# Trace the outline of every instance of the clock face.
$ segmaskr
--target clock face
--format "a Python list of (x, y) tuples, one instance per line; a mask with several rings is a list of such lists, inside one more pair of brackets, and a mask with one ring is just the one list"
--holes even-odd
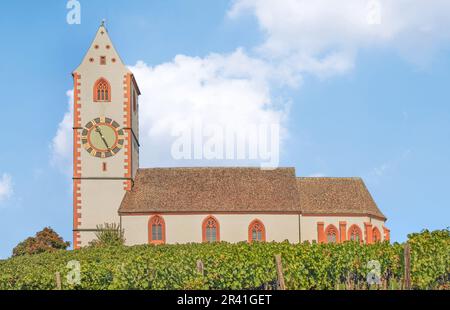
[(117, 122), (105, 117), (101, 117), (93, 120), (86, 124), (82, 132), (81, 138), (83, 146), (90, 155), (100, 158), (105, 158), (113, 156), (119, 152), (122, 148), (124, 143), (124, 130), (119, 128), (120, 126)]

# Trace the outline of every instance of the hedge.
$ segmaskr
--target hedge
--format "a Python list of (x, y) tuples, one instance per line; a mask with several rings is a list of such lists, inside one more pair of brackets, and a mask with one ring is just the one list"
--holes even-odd
[[(267, 283), (272, 283), (277, 278), (274, 255), (281, 253), (286, 287), (290, 289), (367, 289), (371, 288), (400, 289), (403, 276), (403, 245), (398, 243), (391, 244), (387, 242), (365, 245), (353, 242), (347, 242), (339, 244), (319, 244), (313, 243), (291, 244), (287, 242), (277, 243), (250, 243), (243, 242), (235, 244), (221, 243), (170, 245), (144, 245), (128, 247), (88, 248), (72, 251), (61, 251), (14, 258), (0, 262), (0, 289), (50, 290), (55, 289), (55, 272), (61, 273), (63, 289), (85, 289), (92, 290), (125, 289), (254, 289), (263, 287)], [(411, 249), (411, 280), (413, 289), (450, 289), (450, 229), (431, 232), (427, 231), (409, 235), (408, 239)], [(73, 274), (66, 264), (73, 260), (79, 261), (81, 268), (81, 278), (78, 284), (69, 284), (65, 279)], [(379, 261), (381, 284), (369, 286), (366, 276), (375, 268), (367, 263), (373, 260)], [(204, 273), (197, 271), (197, 260), (203, 261)]]

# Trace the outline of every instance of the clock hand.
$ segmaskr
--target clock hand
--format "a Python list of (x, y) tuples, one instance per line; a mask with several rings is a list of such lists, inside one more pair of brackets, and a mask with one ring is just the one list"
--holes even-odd
[(107, 148), (107, 150), (109, 150), (109, 146), (104, 137), (102, 135), (102, 139), (104, 143)]
[(109, 146), (101, 131), (101, 128), (100, 130), (99, 126), (96, 127), (96, 133), (97, 131), (100, 135), (100, 136), (108, 150), (109, 150)]

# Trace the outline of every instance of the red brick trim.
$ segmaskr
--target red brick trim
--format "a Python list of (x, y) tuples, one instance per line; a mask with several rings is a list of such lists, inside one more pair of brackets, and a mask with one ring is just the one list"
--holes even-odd
[(76, 178), (81, 178), (81, 143), (80, 134), (78, 130), (79, 129), (74, 129), (73, 134), (73, 177)]
[(372, 231), (372, 236), (373, 242), (380, 242), (382, 241), (381, 234), (380, 230), (376, 227), (374, 227)]
[(255, 225), (259, 225), (261, 232), (262, 236), (262, 240), (261, 241), (265, 242), (266, 240), (266, 230), (264, 225), (261, 220), (257, 219), (255, 219), (249, 224), (248, 229), (248, 242), (253, 242), (253, 236), (252, 232)]
[[(124, 127), (128, 129), (126, 129), (127, 134), (125, 138), (127, 142), (125, 147), (124, 164), (124, 171), (125, 169), (124, 177), (130, 179), (132, 176), (132, 144), (131, 119), (131, 74), (129, 73), (124, 76), (123, 84), (124, 88), (124, 105), (123, 109), (124, 115)], [(124, 190), (129, 191), (132, 189), (132, 184), (131, 180), (125, 180), (124, 183)]]
[(347, 239), (346, 232), (347, 234), (346, 225), (347, 227), (347, 222), (345, 221), (340, 221), (339, 224), (340, 240), (342, 242), (346, 241)]
[[(81, 178), (81, 147), (80, 134), (77, 128), (81, 128), (81, 121), (80, 110), (81, 106), (80, 101), (81, 74), (75, 73), (73, 75), (74, 82), (73, 97), (73, 110), (74, 118), (73, 123), (74, 127), (73, 134), (73, 205), (73, 229), (76, 230), (81, 226), (81, 180), (76, 178)], [(81, 244), (80, 237), (80, 232), (73, 231), (73, 248), (76, 249), (80, 248)]]
[[(165, 244), (166, 242), (166, 231), (164, 218), (158, 215), (154, 215), (149, 219), (148, 226), (148, 242), (151, 244)], [(157, 223), (161, 224), (162, 228), (162, 240), (153, 240), (152, 237), (152, 228), (153, 224), (159, 224)]]
[(79, 232), (74, 231), (73, 233), (73, 237), (74, 243), (73, 247), (75, 250), (80, 248), (81, 246), (81, 240), (80, 242), (81, 237), (81, 233)]
[[(74, 230), (79, 228), (81, 224), (81, 194), (80, 190), (81, 184), (81, 180), (73, 180), (73, 228)], [(80, 232), (73, 231), (73, 248), (75, 249), (79, 249), (81, 244), (79, 239), (80, 237)]]
[(319, 222), (317, 223), (318, 237), (318, 242), (320, 243), (324, 243), (326, 242), (324, 226), (324, 222)]
[(350, 226), (348, 230), (348, 239), (349, 241), (352, 240), (351, 237), (354, 231), (355, 232), (359, 235), (360, 244), (364, 242), (363, 235), (361, 228), (358, 225), (354, 224)]
[(328, 243), (328, 234), (331, 234), (329, 233), (334, 232), (336, 236), (336, 243), (340, 243), (339, 231), (336, 226), (332, 225), (334, 224), (330, 224), (326, 227), (325, 232), (325, 243)]
[(390, 229), (386, 228), (388, 227), (383, 226), (384, 238), (385, 241), (390, 241)]
[(219, 242), (220, 242), (220, 224), (218, 220), (214, 216), (210, 215), (203, 220), (202, 227), (202, 241), (204, 242), (208, 242), (207, 238), (206, 237), (206, 226), (209, 220), (213, 220), (215, 222), (216, 228), (216, 241)]
[(372, 223), (366, 222), (364, 223), (365, 227), (365, 232), (366, 242), (367, 244), (371, 244), (373, 243), (372, 228)]

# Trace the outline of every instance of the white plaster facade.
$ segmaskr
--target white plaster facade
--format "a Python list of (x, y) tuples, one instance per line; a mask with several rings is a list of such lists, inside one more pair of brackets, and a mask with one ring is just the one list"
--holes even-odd
[[(265, 239), (268, 242), (274, 241), (279, 242), (287, 240), (291, 243), (306, 242), (318, 242), (318, 232), (317, 223), (323, 222), (325, 227), (331, 224), (340, 229), (339, 223), (346, 222), (346, 228), (345, 235), (348, 235), (348, 229), (353, 225), (357, 225), (361, 229), (364, 242), (368, 242), (365, 235), (365, 223), (372, 223), (372, 228), (377, 227), (381, 233), (382, 240), (386, 240), (383, 233), (384, 222), (374, 218), (362, 216), (303, 216), (299, 214), (203, 214), (157, 214), (164, 219), (165, 225), (165, 239), (167, 244), (185, 243), (194, 242), (202, 242), (202, 224), (206, 217), (212, 216), (216, 218), (219, 223), (220, 229), (220, 241), (224, 241), (233, 243), (243, 241), (248, 241), (248, 232), (250, 223), (256, 218), (264, 224), (266, 234)], [(125, 232), (126, 242), (127, 245), (133, 245), (149, 243), (148, 231), (149, 227), (149, 221), (153, 215), (132, 215), (132, 216), (121, 216), (121, 225)]]

